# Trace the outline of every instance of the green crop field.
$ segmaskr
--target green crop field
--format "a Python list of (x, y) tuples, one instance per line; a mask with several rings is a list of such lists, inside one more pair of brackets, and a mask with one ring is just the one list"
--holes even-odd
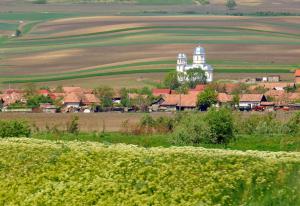
[(81, 16), (81, 14), (41, 13), (26, 14), (18, 13), (1, 14), (6, 20), (23, 19), (24, 23), (22, 27), (23, 35), (18, 38), (2, 37), (0, 52), (1, 63), (0, 68), (0, 80), (4, 85), (9, 83), (14, 84), (18, 83), (37, 82), (43, 83), (59, 81), (76, 80), (78, 84), (91, 78), (95, 81), (112, 76), (139, 74), (149, 74), (165, 72), (175, 70), (177, 53), (186, 52), (191, 57), (194, 47), (200, 43), (207, 49), (207, 58), (209, 63), (213, 65), (217, 73), (288, 73), (292, 74), (293, 70), (299, 67), (298, 57), (299, 53), (300, 38), (299, 33), (300, 27), (297, 21), (298, 17), (232, 17), (210, 16), (154, 16), (150, 17), (118, 16)]
[(181, 148), (174, 147), (170, 148), (151, 148), (147, 149), (133, 146), (119, 144), (111, 145), (95, 143), (51, 141), (28, 139), (1, 139), (0, 144), (0, 172), (1, 182), (0, 199), (0, 205), (116, 205), (120, 204), (129, 205), (262, 205), (300, 205), (300, 176), (300, 158), (299, 153), (247, 152), (219, 150), (211, 150), (200, 148), (185, 147)]

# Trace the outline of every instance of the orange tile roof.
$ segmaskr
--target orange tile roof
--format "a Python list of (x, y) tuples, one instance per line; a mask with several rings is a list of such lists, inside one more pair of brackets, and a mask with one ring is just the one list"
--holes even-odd
[(76, 93), (70, 93), (66, 95), (63, 100), (64, 103), (80, 103), (81, 101), (81, 97)]
[(84, 94), (82, 98), (83, 105), (84, 104), (99, 104), (100, 102), (100, 100), (93, 94)]
[(178, 94), (174, 94), (166, 95), (164, 99), (164, 102), (160, 105), (165, 106), (173, 106), (190, 107), (196, 107), (197, 105), (197, 97), (199, 93), (200, 92), (190, 92), (187, 94), (181, 94), (183, 95)]
[(227, 103), (231, 101), (232, 101), (233, 96), (225, 93), (219, 93), (217, 99), (218, 97), (218, 101), (222, 103)]
[(64, 87), (62, 88), (65, 93), (84, 93), (84, 90), (80, 87)]

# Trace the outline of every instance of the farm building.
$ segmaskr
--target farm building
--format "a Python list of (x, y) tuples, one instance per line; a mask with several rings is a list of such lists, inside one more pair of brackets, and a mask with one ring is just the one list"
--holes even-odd
[[(206, 61), (206, 53), (204, 48), (200, 46), (199, 46), (195, 48), (193, 56), (193, 64), (189, 65), (188, 62), (188, 60), (186, 54), (182, 53), (178, 54), (177, 63), (177, 67), (176, 69), (178, 73), (185, 73), (189, 70), (194, 69), (200, 69), (205, 72), (206, 77), (206, 81), (210, 83), (211, 82), (213, 81), (213, 70), (212, 66), (207, 64)], [(183, 81), (185, 79), (181, 79), (179, 76), (179, 81)]]

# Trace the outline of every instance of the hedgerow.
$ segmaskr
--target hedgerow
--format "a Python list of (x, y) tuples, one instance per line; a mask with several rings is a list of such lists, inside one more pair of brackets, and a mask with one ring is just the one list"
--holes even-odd
[(300, 177), (300, 153), (245, 152), (222, 150), (212, 150), (191, 147), (155, 148), (148, 149), (120, 144), (116, 145), (107, 145), (98, 143), (68, 142), (58, 141), (54, 142), (31, 139), (1, 139), (0, 144), (0, 205), (284, 205), (300, 205)]

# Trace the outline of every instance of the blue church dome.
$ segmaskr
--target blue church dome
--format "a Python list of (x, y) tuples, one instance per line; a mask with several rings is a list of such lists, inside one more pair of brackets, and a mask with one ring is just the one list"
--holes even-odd
[(196, 47), (194, 51), (194, 55), (198, 55), (205, 54), (205, 49), (203, 47), (199, 46), (197, 47)]

